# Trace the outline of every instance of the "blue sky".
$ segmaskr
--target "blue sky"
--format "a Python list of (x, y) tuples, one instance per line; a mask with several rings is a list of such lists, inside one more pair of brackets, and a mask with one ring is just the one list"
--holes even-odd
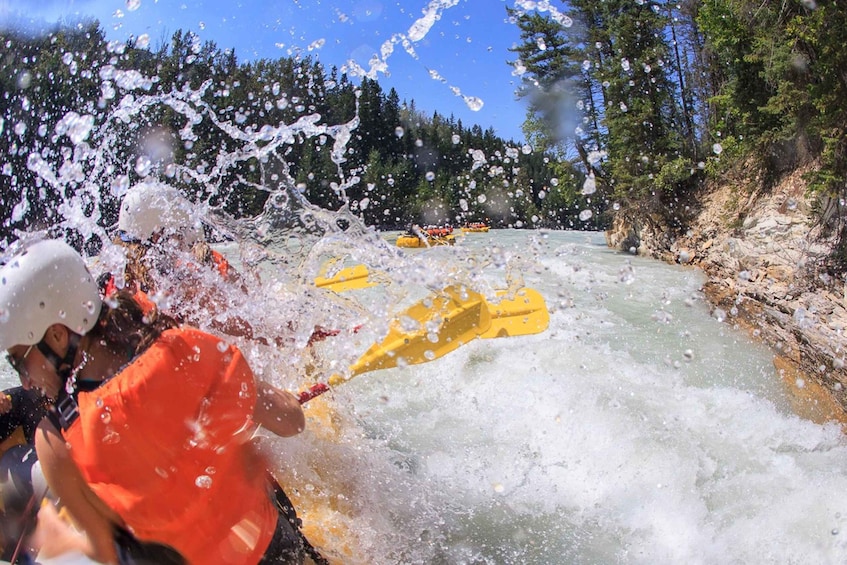
[[(365, 71), (374, 74), (386, 91), (393, 86), (404, 100), (414, 99), (419, 110), (455, 116), (467, 126), (476, 123), (484, 128), (493, 127), (500, 136), (517, 141), (524, 139), (520, 127), (525, 117), (525, 104), (513, 96), (520, 79), (506, 62), (515, 58), (507, 49), (520, 39), (518, 27), (507, 22), (506, 6), (528, 6), (536, 3), (526, 0), (245, 0), (0, 0), (0, 23), (16, 10), (25, 10), (26, 16), (51, 21), (88, 16), (97, 18), (111, 40), (147, 34), (151, 49), (167, 41), (176, 29), (191, 30), (222, 48), (232, 47), (240, 61), (257, 58), (275, 58), (299, 52), (315, 56), (326, 66), (344, 66), (351, 58)], [(382, 51), (379, 65), (371, 65), (368, 59)], [(483, 107), (473, 110), (481, 99)], [(386, 66), (388, 76), (379, 70)]]

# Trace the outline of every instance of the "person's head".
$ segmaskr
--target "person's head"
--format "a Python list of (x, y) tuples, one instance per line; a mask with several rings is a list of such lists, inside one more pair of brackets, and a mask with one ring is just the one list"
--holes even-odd
[(65, 242), (57, 240), (44, 240), (27, 246), (12, 256), (0, 268), (0, 350), (5, 350), (10, 364), (17, 371), (25, 388), (38, 388), (49, 398), (56, 399), (74, 371), (82, 367), (80, 352), (90, 353), (94, 343), (102, 354), (128, 361), (145, 349), (164, 331), (177, 325), (173, 319), (160, 313), (157, 309), (145, 314), (129, 290), (120, 290), (105, 303), (101, 297), (98, 284), (88, 270), (82, 257)]
[(121, 204), (118, 223), (119, 236), (123, 242), (140, 242), (144, 243), (156, 241), (162, 237), (182, 239), (188, 248), (203, 237), (202, 227), (196, 219), (193, 204), (173, 187), (158, 181), (145, 181), (135, 185), (127, 191)]
[(10, 362), (19, 374), (25, 387), (36, 387), (52, 398), (69, 375), (80, 337), (90, 331), (96, 324), (102, 308), (102, 302), (97, 284), (79, 254), (65, 242), (58, 240), (43, 240), (23, 247), (6, 260), (0, 268), (0, 350), (5, 350)]

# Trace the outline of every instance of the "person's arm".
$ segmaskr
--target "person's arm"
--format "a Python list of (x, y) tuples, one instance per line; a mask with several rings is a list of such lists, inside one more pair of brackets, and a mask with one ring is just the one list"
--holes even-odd
[(253, 416), (254, 421), (264, 428), (281, 437), (291, 437), (305, 430), (305, 417), (299, 402), (295, 396), (288, 392), (277, 388), (263, 381), (258, 381), (256, 386), (257, 398)]
[(114, 544), (114, 525), (122, 520), (90, 489), (72, 458), (65, 440), (52, 423), (45, 419), (39, 426), (35, 438), (35, 446), (44, 476), (53, 494), (68, 511), (77, 525), (87, 536), (89, 544), (86, 553), (90, 558), (102, 563), (117, 564), (118, 560)]
[(38, 513), (37, 524), (34, 532), (26, 542), (32, 551), (37, 551), (38, 563), (45, 563), (49, 560), (54, 559), (59, 563), (70, 554), (86, 554), (91, 552), (91, 545), (88, 537), (75, 530), (67, 520), (59, 515), (55, 506), (51, 503), (42, 504)]

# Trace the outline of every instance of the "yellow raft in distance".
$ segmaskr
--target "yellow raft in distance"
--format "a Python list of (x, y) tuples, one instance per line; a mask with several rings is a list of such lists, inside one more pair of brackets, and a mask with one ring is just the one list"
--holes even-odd
[(461, 231), (464, 233), (482, 232), (480, 233), (488, 232), (490, 228), (486, 225), (481, 223), (472, 223), (461, 227)]
[(435, 236), (427, 237), (425, 240), (416, 236), (404, 234), (397, 237), (396, 244), (398, 247), (409, 248), (421, 248), (455, 244), (455, 236), (451, 234), (443, 236)]

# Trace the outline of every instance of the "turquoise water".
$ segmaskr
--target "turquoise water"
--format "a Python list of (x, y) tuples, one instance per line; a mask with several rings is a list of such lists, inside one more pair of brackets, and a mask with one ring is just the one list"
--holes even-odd
[[(361, 375), (334, 389), (331, 401), (341, 425), (341, 437), (328, 441), (314, 428), (291, 440), (264, 440), (279, 467), (298, 477), (294, 488), (323, 490), (343, 500), (364, 563), (839, 563), (847, 559), (843, 530), (847, 498), (847, 448), (838, 427), (816, 425), (791, 414), (769, 351), (712, 314), (698, 289), (704, 280), (699, 271), (616, 253), (606, 248), (601, 233), (500, 231), (470, 235), (452, 248), (400, 252), (376, 246), (370, 251), (398, 279), (408, 281), (402, 299), (381, 287), (346, 293), (347, 305), (361, 305), (371, 321), (427, 292), (408, 282), (412, 275), (451, 273), (460, 265), (486, 265), (472, 275), (481, 290), (519, 276), (544, 295), (551, 313), (550, 328), (540, 335), (474, 341), (432, 363)], [(302, 386), (304, 375), (278, 366), (279, 355), (298, 360), (305, 350), (281, 352), (246, 346), (247, 355), (264, 377), (294, 390)], [(332, 338), (314, 348), (314, 359), (337, 369), (367, 347), (365, 335)], [(2, 368), (4, 383), (13, 383), (7, 367)], [(346, 320), (329, 313), (327, 320)]]
[(847, 558), (843, 534), (847, 451), (838, 427), (814, 425), (791, 414), (769, 352), (712, 315), (698, 290), (704, 279), (698, 271), (615, 253), (605, 247), (601, 234), (500, 231), (469, 236), (461, 245), (471, 248), (501, 247), (506, 254), (538, 253), (524, 273), (527, 284), (544, 292), (552, 313), (550, 329), (542, 335), (474, 342), (431, 364), (360, 376), (335, 391), (339, 410), (356, 422), (350, 449), (361, 455), (353, 469), (363, 505), (363, 520), (373, 532), (373, 559), (390, 555), (388, 561), (426, 563), (837, 563)]

